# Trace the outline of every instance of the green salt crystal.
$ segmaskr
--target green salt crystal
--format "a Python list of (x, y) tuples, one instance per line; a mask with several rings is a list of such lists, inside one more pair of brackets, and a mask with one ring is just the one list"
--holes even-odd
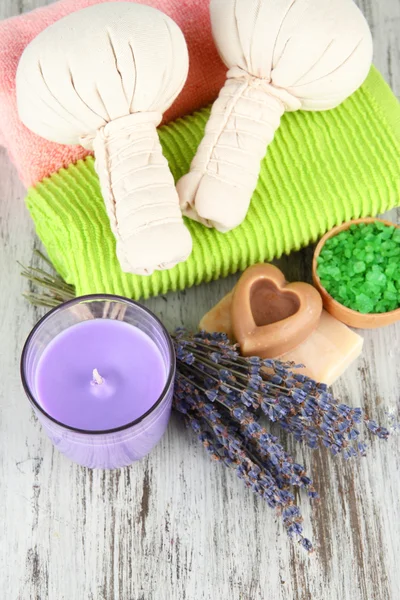
[(398, 268), (396, 263), (394, 262), (390, 263), (389, 263), (385, 270), (385, 275), (391, 279), (392, 279), (395, 274), (396, 274), (397, 268)]
[(388, 302), (387, 307), (387, 311), (389, 312), (397, 309), (398, 307), (398, 301), (396, 300), (394, 301), (392, 301)]
[(361, 261), (359, 261), (354, 264), (354, 269), (355, 273), (361, 273), (365, 271), (366, 267), (365, 262)]
[(379, 221), (375, 221), (374, 224), (376, 229), (378, 229), (380, 231), (384, 230), (385, 226), (386, 228), (385, 224)]
[(385, 291), (383, 295), (384, 299), (386, 300), (393, 301), (397, 301), (397, 296), (398, 296), (396, 292), (389, 291)]
[(349, 288), (350, 292), (354, 295), (355, 299), (363, 290), (357, 285), (350, 285)]
[(374, 303), (372, 299), (364, 293), (360, 293), (356, 298), (357, 306), (358, 311), (364, 314), (371, 313), (374, 307)]
[(381, 286), (368, 284), (365, 283), (362, 287), (361, 293), (364, 293), (369, 297), (373, 299), (376, 301), (382, 296), (383, 290)]
[(381, 287), (372, 283), (368, 282), (363, 286), (364, 291), (370, 296), (373, 297), (380, 295), (381, 291)]
[(392, 231), (386, 230), (384, 231), (382, 231), (380, 235), (383, 242), (383, 244), (390, 239), (392, 235)]
[(375, 306), (375, 312), (378, 313), (382, 313), (386, 312), (386, 306), (384, 302), (382, 301), (378, 301)]
[(330, 250), (325, 250), (322, 254), (323, 258), (328, 261), (332, 259), (333, 255), (333, 252)]
[(390, 250), (386, 252), (386, 256), (390, 258), (391, 257), (399, 257), (400, 255), (400, 248), (392, 245), (391, 249)]
[(392, 246), (392, 241), (389, 239), (387, 239), (382, 243), (381, 248), (383, 250), (390, 250)]
[(396, 228), (393, 233), (392, 238), (393, 242), (397, 244), (400, 244), (400, 229), (398, 228)]
[(380, 286), (385, 284), (387, 279), (385, 274), (381, 272), (371, 271), (366, 274), (366, 280), (369, 282)]
[(347, 273), (351, 279), (354, 275), (354, 266), (352, 262), (349, 262), (348, 264)]
[(330, 266), (326, 266), (326, 273), (332, 277), (336, 277), (340, 275), (340, 268), (334, 265), (328, 265)]
[(365, 254), (363, 249), (359, 248), (355, 248), (353, 252), (353, 254), (356, 258), (360, 259), (364, 258), (364, 256)]
[(378, 265), (373, 265), (371, 269), (372, 272), (378, 273), (382, 273), (382, 267), (381, 267)]

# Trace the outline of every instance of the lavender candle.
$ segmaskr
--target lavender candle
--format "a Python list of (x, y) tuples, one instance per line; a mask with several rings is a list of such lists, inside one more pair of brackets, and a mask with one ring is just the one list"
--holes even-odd
[(94, 468), (115, 468), (125, 466), (142, 457), (157, 443), (165, 431), (170, 414), (175, 370), (175, 358), (171, 339), (162, 324), (149, 311), (130, 300), (113, 296), (100, 295), (77, 298), (51, 311), (38, 323), (29, 336), (24, 348), (21, 361), (21, 374), (24, 387), (37, 415), (55, 446), (68, 457), (82, 465)]

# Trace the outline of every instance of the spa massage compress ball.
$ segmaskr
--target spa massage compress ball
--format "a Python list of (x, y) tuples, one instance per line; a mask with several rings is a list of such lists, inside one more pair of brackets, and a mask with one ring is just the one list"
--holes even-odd
[(125, 1), (94, 5), (66, 16), (43, 31), (25, 48), (18, 66), (16, 84), (19, 116), (24, 124), (36, 134), (54, 142), (73, 145), (78, 144), (95, 151), (95, 164), (112, 229), (116, 239), (117, 255), (123, 270), (137, 274), (150, 274), (155, 270), (169, 269), (189, 256), (192, 248), (191, 236), (184, 224), (172, 175), (161, 148), (156, 128), (184, 85), (188, 72), (188, 52), (184, 37), (179, 27), (166, 15), (151, 7)]
[[(285, 111), (319, 111), (335, 108), (363, 83), (370, 69), (372, 58), (372, 38), (367, 22), (352, 0), (211, 0), (210, 6), (213, 35), (221, 57), (228, 68), (227, 81), (213, 107), (203, 140), (192, 163), (190, 172), (179, 181), (177, 186), (182, 208), (186, 215), (224, 233), (238, 226), (244, 219), (257, 184), (261, 160), (273, 138)], [(287, 160), (295, 161), (296, 157), (288, 156)]]

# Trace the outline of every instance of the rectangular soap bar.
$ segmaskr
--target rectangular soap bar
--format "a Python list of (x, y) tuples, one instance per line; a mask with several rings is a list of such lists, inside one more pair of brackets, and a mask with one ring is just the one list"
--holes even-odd
[[(318, 327), (303, 343), (292, 351), (276, 358), (283, 361), (288, 361), (306, 365), (303, 369), (298, 370), (316, 381), (332, 385), (362, 352), (363, 344), (363, 338), (333, 317), (323, 309)], [(233, 334), (230, 312), (232, 292), (230, 292), (200, 320), (199, 328), (208, 332), (225, 332), (231, 341), (235, 342)]]
[(217, 332), (226, 334), (231, 342), (235, 342), (233, 331), (230, 311), (232, 299), (233, 291), (231, 291), (225, 296), (208, 312), (203, 316), (199, 324), (199, 330), (202, 330), (211, 333)]
[(327, 311), (323, 310), (318, 327), (303, 343), (292, 351), (278, 358), (283, 361), (293, 361), (299, 364), (303, 364), (307, 367), (299, 371), (317, 381), (332, 385), (358, 357), (362, 353), (363, 343), (363, 338), (345, 325), (330, 315)]

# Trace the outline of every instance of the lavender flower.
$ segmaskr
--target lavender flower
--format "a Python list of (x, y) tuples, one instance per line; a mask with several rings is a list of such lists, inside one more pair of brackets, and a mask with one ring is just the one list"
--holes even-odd
[[(187, 378), (178, 374), (176, 383), (175, 396), (175, 408), (179, 411), (184, 413), (187, 423), (195, 432), (205, 447), (215, 460), (221, 461), (233, 469), (246, 486), (265, 500), (269, 506), (280, 510), (289, 535), (299, 537), (300, 542), (311, 550), (313, 545), (302, 535), (302, 519), (299, 508), (294, 505), (294, 496), (290, 489), (290, 485), (309, 486), (312, 480), (306, 479), (302, 480), (304, 469), (299, 465), (294, 464), (292, 460), (266, 431), (265, 435), (269, 442), (269, 449), (265, 448), (261, 456), (246, 444), (246, 437), (240, 435), (240, 429), (234, 422), (229, 420), (229, 413), (215, 408), (198, 390), (194, 389)], [(279, 468), (281, 464), (285, 465), (281, 473)]]
[(389, 432), (365, 416), (360, 408), (352, 408), (339, 402), (328, 392), (326, 384), (320, 384), (305, 376), (294, 371), (295, 364), (276, 361), (241, 357), (234, 346), (230, 345), (224, 334), (211, 334), (200, 333), (187, 338), (181, 330), (175, 339), (178, 350), (178, 368), (182, 367), (187, 376), (190, 375), (193, 385), (203, 387), (208, 399), (213, 402), (222, 395), (235, 402), (240, 402), (256, 415), (261, 411), (273, 422), (278, 422), (285, 431), (292, 433), (297, 441), (303, 441), (313, 449), (322, 444), (327, 447), (335, 454), (342, 452), (351, 444), (357, 452), (361, 425), (363, 421), (370, 432), (383, 439), (388, 438)]
[(365, 454), (366, 444), (358, 438), (363, 421), (368, 431), (382, 439), (388, 438), (388, 431), (366, 417), (359, 408), (352, 408), (339, 402), (329, 393), (325, 384), (320, 384), (296, 371), (297, 365), (254, 357), (246, 358), (239, 355), (236, 346), (231, 345), (223, 333), (188, 335), (182, 328), (173, 335), (177, 358), (177, 372), (174, 402), (175, 409), (184, 414), (186, 422), (195, 432), (213, 459), (222, 462), (231, 467), (250, 489), (279, 511), (290, 538), (294, 536), (307, 551), (312, 551), (312, 544), (303, 534), (301, 513), (294, 501), (294, 488), (305, 488), (312, 499), (318, 496), (303, 466), (297, 464), (278, 442), (258, 421), (263, 412), (271, 422), (276, 422), (296, 439), (315, 449), (322, 444), (335, 455), (340, 453), (346, 458)]

